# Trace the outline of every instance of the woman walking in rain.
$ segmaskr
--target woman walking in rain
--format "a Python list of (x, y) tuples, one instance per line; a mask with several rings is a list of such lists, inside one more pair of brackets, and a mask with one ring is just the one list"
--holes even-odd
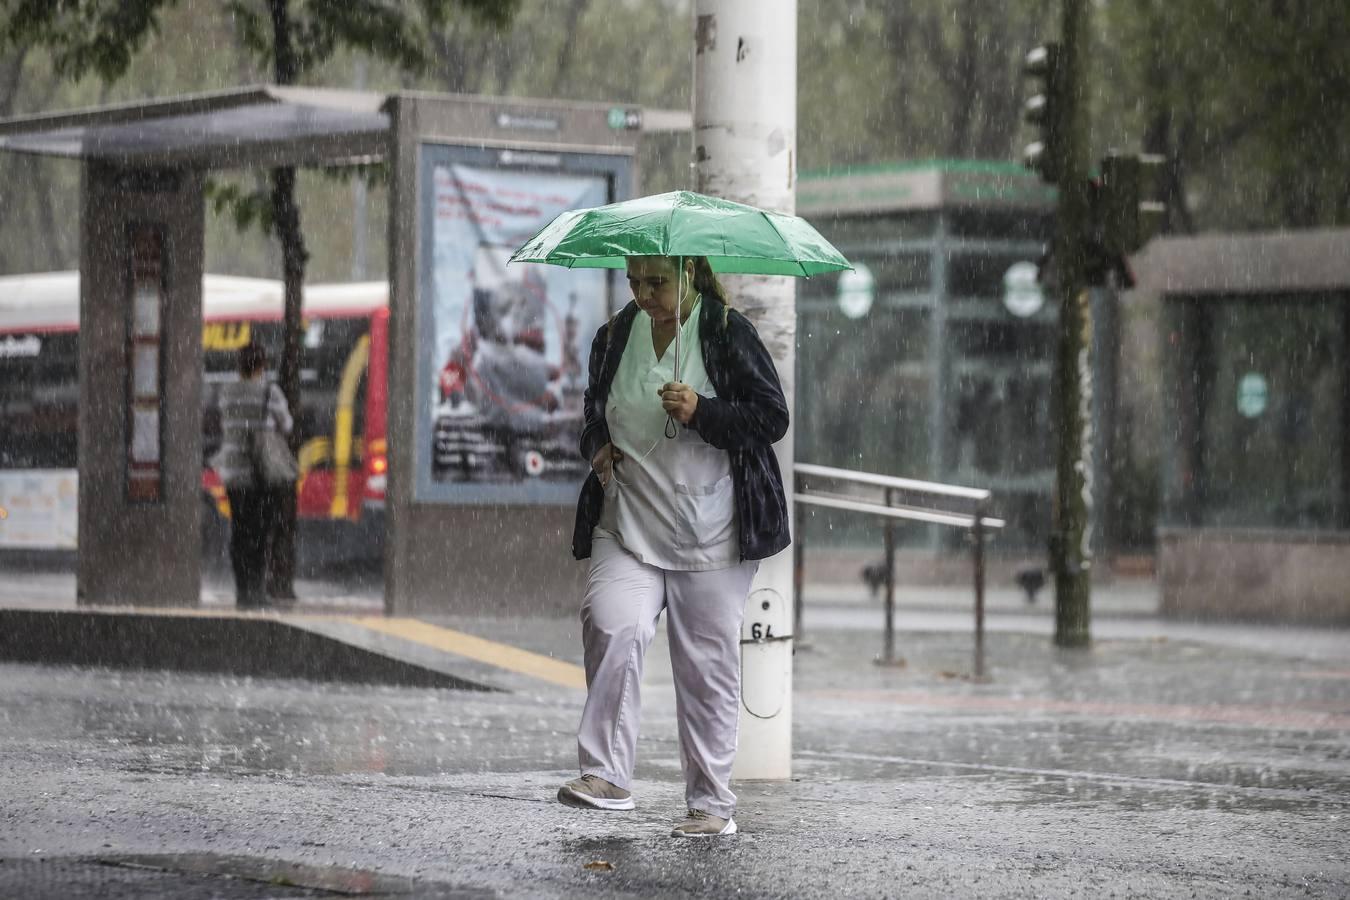
[(223, 444), (211, 462), (226, 488), (231, 514), (230, 537), (230, 556), (236, 587), (236, 606), (241, 609), (261, 609), (270, 605), (265, 589), (268, 555), (280, 510), (278, 493), (265, 483), (250, 452), (251, 435), (259, 429), (274, 429), (289, 436), (294, 424), (281, 389), (266, 379), (267, 356), (263, 346), (250, 342), (238, 351), (239, 380), (222, 385), (218, 399)]
[(631, 787), (638, 735), (643, 660), (662, 611), (666, 611), (687, 811), (672, 833), (680, 838), (733, 834), (736, 798), (728, 786), (737, 745), (740, 692), (740, 634), (745, 602), (759, 562), (789, 544), (787, 510), (781, 476), (771, 445), (786, 433), (790, 417), (773, 361), (748, 319), (730, 308), (722, 287), (704, 257), (631, 256), (626, 264), (634, 300), (597, 331), (591, 350), (581, 450), (593, 467), (579, 498), (573, 556), (592, 561), (581, 614), (588, 695), (577, 736), (581, 776), (561, 786), (558, 800), (575, 807), (617, 810), (634, 808)]

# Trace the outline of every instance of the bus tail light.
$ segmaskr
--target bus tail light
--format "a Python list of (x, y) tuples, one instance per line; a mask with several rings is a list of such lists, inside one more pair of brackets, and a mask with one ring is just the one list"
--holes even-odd
[(388, 462), (387, 457), (383, 452), (371, 456), (368, 463), (365, 493), (367, 499), (384, 500), (386, 490)]

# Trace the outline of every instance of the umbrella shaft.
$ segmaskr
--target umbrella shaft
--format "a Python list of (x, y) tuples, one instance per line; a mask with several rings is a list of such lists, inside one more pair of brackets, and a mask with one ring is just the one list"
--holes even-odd
[(679, 256), (678, 261), (676, 327), (674, 340), (675, 354), (673, 369), (673, 378), (676, 383), (680, 382), (681, 376), (681, 334), (683, 327), (683, 308), (687, 292), (685, 284), (685, 256)]

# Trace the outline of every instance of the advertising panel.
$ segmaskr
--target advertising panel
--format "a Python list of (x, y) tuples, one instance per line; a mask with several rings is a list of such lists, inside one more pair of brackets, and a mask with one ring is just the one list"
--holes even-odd
[(533, 154), (558, 162), (552, 171), (501, 165), (501, 158), (518, 159), (527, 155), (503, 150), (497, 157), (454, 152), (457, 148), (426, 146), (423, 151), (419, 313), (423, 354), (418, 401), (418, 499), (474, 503), (572, 503), (587, 467), (577, 453), (590, 340), (610, 312), (611, 275), (601, 270), (506, 263), (512, 252), (563, 211), (611, 203), (615, 173), (602, 168), (562, 165), (567, 154)]
[(77, 540), (78, 504), (78, 473), (72, 469), (52, 470), (0, 470), (0, 548), (47, 549), (75, 549)]

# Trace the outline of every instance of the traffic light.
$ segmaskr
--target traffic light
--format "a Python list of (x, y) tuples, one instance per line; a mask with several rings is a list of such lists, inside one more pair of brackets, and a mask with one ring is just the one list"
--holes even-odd
[(1163, 225), (1166, 213), (1165, 204), (1161, 201), (1165, 157), (1154, 154), (1137, 154), (1125, 155), (1113, 153), (1102, 159), (1096, 206), (1096, 217), (1105, 247), (1113, 253), (1124, 255), (1133, 254), (1145, 245)]
[(1104, 285), (1114, 273), (1117, 285), (1128, 289), (1135, 285), (1127, 258), (1143, 247), (1162, 225), (1166, 207), (1161, 201), (1164, 158), (1156, 155), (1112, 153), (1101, 160), (1099, 176), (1090, 181), (1091, 211), (1091, 227), (1085, 232), (1083, 245), (1085, 278), (1088, 284)]
[(1030, 95), (1024, 103), (1024, 120), (1038, 129), (1036, 139), (1025, 147), (1024, 162), (1027, 168), (1037, 171), (1045, 182), (1056, 183), (1061, 175), (1063, 148), (1061, 118), (1063, 114), (1063, 75), (1061, 65), (1061, 46), (1056, 43), (1047, 43), (1033, 49), (1025, 56), (1023, 74), (1031, 83)]

